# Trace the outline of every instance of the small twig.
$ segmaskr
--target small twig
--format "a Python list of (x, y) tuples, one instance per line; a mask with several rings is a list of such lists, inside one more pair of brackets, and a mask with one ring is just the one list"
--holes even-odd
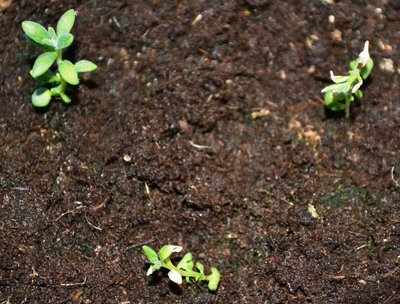
[(22, 191), (29, 191), (29, 188), (25, 187), (12, 187), (11, 190)]
[(189, 141), (190, 144), (194, 147), (198, 149), (212, 149), (212, 146), (199, 145), (194, 143), (192, 142), (194, 141)]
[(145, 191), (150, 201), (150, 202), (154, 204), (154, 202), (152, 198), (150, 189), (147, 183), (147, 182), (144, 183), (145, 187)]
[(73, 210), (69, 210), (61, 214), (59, 217), (52, 221), (56, 222), (60, 220), (60, 219), (66, 215), (73, 213), (75, 210), (76, 209), (71, 209)]
[(84, 281), (79, 283), (62, 283), (59, 285), (67, 287), (76, 286), (82, 286), (86, 284), (87, 278), (85, 275)]
[(85, 218), (85, 219), (90, 226), (97, 230), (102, 231), (102, 228), (96, 226), (91, 223), (88, 219), (86, 213), (84, 214)]
[(394, 174), (394, 165), (391, 169), (391, 176), (392, 182), (393, 182), (395, 186), (400, 187), (400, 183), (395, 179)]
[(126, 250), (128, 250), (138, 247), (145, 245), (146, 245), (153, 242), (155, 240), (153, 239), (149, 239), (151, 240), (146, 240), (148, 241), (133, 244), (127, 247), (126, 246)]

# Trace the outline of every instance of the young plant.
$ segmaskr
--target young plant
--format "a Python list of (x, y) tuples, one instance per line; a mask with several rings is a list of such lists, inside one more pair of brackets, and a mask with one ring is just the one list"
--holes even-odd
[(330, 75), (332, 80), (335, 84), (326, 87), (320, 92), (324, 93), (324, 103), (331, 111), (345, 111), (345, 117), (350, 118), (350, 105), (354, 100), (354, 96), (361, 101), (363, 94), (360, 88), (363, 83), (363, 80), (367, 79), (371, 73), (374, 65), (373, 61), (370, 57), (369, 52), (369, 42), (366, 40), (363, 50), (356, 59), (350, 62), (350, 70), (346, 76), (335, 76), (331, 70)]
[(168, 277), (169, 275), (170, 280), (178, 284), (182, 284), (182, 277), (185, 277), (187, 283), (189, 283), (192, 277), (196, 282), (201, 281), (208, 281), (208, 287), (211, 291), (215, 291), (218, 287), (220, 279), (220, 272), (214, 267), (211, 268), (211, 274), (205, 276), (203, 263), (198, 262), (194, 263), (192, 253), (186, 253), (176, 266), (172, 263), (170, 258), (172, 253), (181, 251), (183, 247), (171, 245), (165, 245), (160, 249), (158, 253), (148, 246), (143, 246), (142, 249), (149, 260), (151, 265), (147, 272), (147, 276), (151, 275), (155, 271), (163, 267), (169, 270)]
[(30, 21), (26, 21), (22, 22), (22, 27), (25, 34), (30, 42), (37, 47), (45, 51), (36, 60), (29, 74), (42, 86), (35, 90), (32, 96), (32, 104), (36, 107), (46, 107), (50, 102), (52, 97), (59, 97), (67, 104), (71, 103), (71, 98), (65, 93), (69, 85), (79, 85), (79, 74), (96, 70), (97, 66), (93, 63), (87, 60), (81, 60), (73, 64), (71, 61), (63, 59), (62, 52), (73, 43), (74, 37), (70, 32), (75, 22), (76, 13), (72, 8), (62, 15), (57, 24), (56, 30), (52, 27), (48, 27), (48, 30), (38, 23)]

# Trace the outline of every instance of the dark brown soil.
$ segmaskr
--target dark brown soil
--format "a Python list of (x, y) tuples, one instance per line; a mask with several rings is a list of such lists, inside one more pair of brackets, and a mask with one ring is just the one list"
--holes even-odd
[[(400, 189), (396, 182), (400, 177), (400, 101), (399, 76), (400, 7), (398, 0), (290, 0), (286, 1), (238, 0), (195, 1), (159, 0), (36, 1), (16, 0), (0, 12), (0, 206), (0, 303), (400, 303)], [(98, 72), (88, 77), (77, 90), (73, 106), (66, 106), (56, 99), (46, 111), (36, 111), (29, 102), (35, 85), (28, 73), (38, 52), (25, 41), (20, 25), (23, 20), (35, 20), (47, 25), (56, 23), (59, 16), (69, 8), (78, 10), (74, 47), (66, 56), (72, 60), (91, 59), (100, 65)], [(167, 243), (181, 246), (203, 262), (208, 270), (213, 265), (222, 271), (222, 280), (217, 293), (208, 292), (206, 284), (172, 285), (163, 272), (151, 278), (146, 277), (147, 262), (141, 250), (143, 244), (158, 248)], [(370, 40), (375, 67), (370, 81), (363, 88), (365, 98), (352, 110), (352, 120), (324, 111), (320, 90), (329, 83), (329, 70), (344, 74), (350, 60), (360, 52), (365, 40)], [(394, 60), (394, 70), (381, 69), (380, 64), (389, 59)]]

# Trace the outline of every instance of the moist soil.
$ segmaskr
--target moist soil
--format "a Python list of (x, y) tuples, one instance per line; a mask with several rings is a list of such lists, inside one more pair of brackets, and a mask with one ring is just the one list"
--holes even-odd
[[(0, 215), (0, 303), (400, 303), (400, 141), (399, 72), (400, 6), (398, 0), (310, 1), (235, 0), (199, 1), (171, 0), (11, 1), (1, 1), (0, 24)], [(84, 76), (81, 85), (72, 89), (74, 103), (68, 106), (55, 99), (47, 109), (35, 110), (29, 101), (36, 84), (28, 73), (39, 52), (25, 40), (21, 27), (21, 21), (30, 20), (54, 26), (61, 15), (69, 8), (77, 9), (74, 46), (64, 56), (70, 60), (89, 59), (100, 65), (96, 73)], [(166, 244), (180, 245), (205, 265), (207, 272), (213, 265), (223, 273), (217, 292), (208, 291), (206, 283), (172, 284), (164, 271), (147, 278), (148, 263), (140, 248), (145, 244), (157, 249)], [(371, 77), (363, 86), (364, 99), (354, 105), (350, 119), (324, 109), (320, 89), (330, 84), (329, 71), (346, 74), (349, 61), (357, 57), (366, 40), (370, 40), (370, 53), (376, 64)]]

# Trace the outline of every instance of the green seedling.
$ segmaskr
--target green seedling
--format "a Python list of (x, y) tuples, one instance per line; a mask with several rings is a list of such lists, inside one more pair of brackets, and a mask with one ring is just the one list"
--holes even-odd
[(75, 22), (76, 13), (72, 8), (62, 15), (57, 24), (56, 30), (52, 27), (48, 27), (48, 30), (38, 23), (30, 21), (26, 21), (22, 22), (22, 28), (29, 41), (34, 45), (45, 52), (36, 59), (30, 74), (41, 86), (35, 90), (32, 96), (32, 104), (36, 107), (46, 107), (50, 102), (52, 97), (59, 97), (67, 104), (71, 103), (71, 98), (65, 93), (69, 85), (79, 85), (79, 74), (96, 70), (97, 66), (93, 63), (87, 60), (81, 60), (73, 64), (71, 61), (63, 59), (62, 55), (63, 51), (73, 43), (74, 37), (70, 32)]
[(182, 277), (185, 277), (186, 282), (189, 283), (191, 278), (197, 282), (202, 281), (208, 281), (208, 287), (211, 291), (215, 291), (218, 287), (220, 279), (220, 272), (214, 267), (211, 268), (211, 274), (205, 276), (203, 263), (193, 261), (193, 257), (191, 253), (186, 253), (176, 266), (170, 260), (172, 253), (181, 251), (183, 247), (171, 245), (165, 245), (160, 249), (158, 253), (148, 246), (143, 246), (142, 248), (151, 265), (147, 272), (147, 276), (151, 275), (155, 271), (161, 269), (162, 267), (169, 270), (168, 277), (177, 284), (182, 284)]
[(350, 62), (350, 70), (346, 76), (335, 76), (331, 70), (330, 75), (332, 80), (335, 84), (326, 87), (320, 92), (324, 93), (324, 103), (331, 111), (345, 111), (345, 117), (350, 118), (350, 106), (354, 101), (356, 96), (357, 100), (362, 100), (363, 94), (360, 88), (363, 83), (363, 80), (367, 79), (371, 73), (374, 65), (373, 61), (370, 57), (369, 52), (369, 42), (366, 40), (363, 50), (356, 59)]

